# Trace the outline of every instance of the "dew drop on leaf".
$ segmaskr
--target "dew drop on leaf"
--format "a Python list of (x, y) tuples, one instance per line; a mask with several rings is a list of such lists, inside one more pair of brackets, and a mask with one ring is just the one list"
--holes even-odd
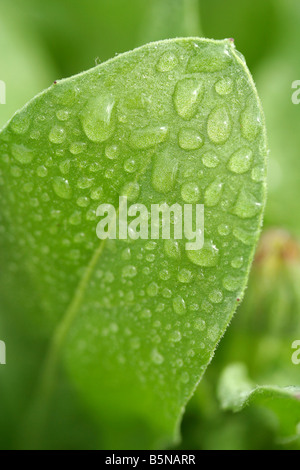
[(89, 140), (93, 142), (104, 142), (110, 138), (114, 132), (115, 128), (115, 117), (114, 112), (115, 100), (112, 94), (104, 90), (98, 97), (90, 99), (81, 117), (82, 126), (85, 133)]
[(188, 78), (179, 81), (176, 86), (173, 98), (175, 108), (177, 112), (180, 117), (186, 120), (190, 120), (198, 111), (198, 107), (203, 97), (204, 91), (204, 87), (203, 82), (193, 78)]
[(243, 147), (236, 151), (230, 158), (228, 165), (228, 167), (233, 173), (242, 174), (249, 170), (251, 166), (253, 154), (252, 150), (248, 147)]
[(19, 163), (23, 164), (27, 164), (31, 162), (33, 160), (34, 156), (31, 150), (26, 147), (25, 145), (21, 144), (15, 144), (15, 143), (11, 145), (11, 152), (13, 156)]
[(182, 149), (187, 150), (193, 150), (201, 148), (204, 144), (204, 140), (200, 133), (194, 129), (188, 128), (182, 128), (179, 133), (179, 144)]
[(174, 69), (178, 64), (178, 59), (176, 55), (172, 52), (165, 52), (160, 58), (158, 62), (156, 67), (159, 72), (168, 72)]
[(187, 182), (189, 183), (184, 183), (181, 188), (181, 195), (185, 203), (197, 203), (199, 200), (200, 194), (200, 190), (198, 185), (194, 182)]
[(205, 243), (202, 249), (198, 250), (187, 250), (186, 252), (188, 257), (192, 262), (193, 263), (199, 266), (206, 267), (213, 267), (217, 265), (219, 257), (219, 251), (217, 247), (211, 242), (212, 243)]
[(232, 125), (231, 118), (227, 109), (224, 105), (221, 107), (216, 107), (210, 114), (208, 120), (207, 127), (207, 131), (208, 135), (212, 142), (219, 144), (223, 144), (229, 139), (232, 129)]

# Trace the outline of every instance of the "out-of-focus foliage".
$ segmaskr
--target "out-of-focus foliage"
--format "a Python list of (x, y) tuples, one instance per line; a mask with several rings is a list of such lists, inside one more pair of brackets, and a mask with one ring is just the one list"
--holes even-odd
[(287, 387), (283, 388), (272, 385), (266, 385), (262, 386), (256, 385), (248, 378), (247, 369), (243, 363), (235, 363), (228, 365), (221, 375), (218, 387), (218, 397), (223, 410), (231, 410), (235, 412), (240, 412), (244, 408), (253, 404), (260, 407), (265, 407), (271, 410), (278, 419), (278, 430), (280, 438), (289, 441), (299, 440), (300, 404), (300, 388), (292, 387)]
[(4, 125), (7, 120), (20, 108), (35, 95), (51, 84), (56, 77), (55, 67), (49, 53), (40, 41), (39, 34), (30, 28), (30, 23), (23, 20), (16, 19), (10, 6), (5, 4), (1, 4), (0, 9), (0, 80), (5, 83), (5, 104), (0, 104), (0, 128)]
[(265, 58), (257, 72), (256, 80), (260, 91), (262, 95), (268, 128), (268, 134), (270, 150), (269, 171), (269, 193), (265, 224), (270, 225), (275, 225), (290, 229), (294, 234), (300, 235), (300, 224), (299, 209), (300, 187), (299, 181), (300, 165), (299, 151), (300, 145), (300, 105), (292, 103), (292, 95), (296, 90), (292, 88), (292, 83), (300, 78), (299, 44), (300, 40), (300, 3), (294, 0), (279, 0), (276, 4), (280, 26), (280, 33), (275, 45), (273, 53)]

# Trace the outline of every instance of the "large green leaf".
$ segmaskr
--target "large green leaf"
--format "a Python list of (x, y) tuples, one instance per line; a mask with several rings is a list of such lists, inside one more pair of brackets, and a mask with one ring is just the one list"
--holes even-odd
[[(7, 312), (14, 307), (9, 319), (30, 336), (41, 336), (49, 342), (46, 363), (41, 368), (42, 379), (34, 398), (38, 411), (45, 407), (57, 379), (57, 370), (62, 365), (85, 405), (106, 430), (101, 444), (106, 447), (149, 447), (165, 444), (178, 437), (180, 419), (186, 404), (203, 374), (243, 294), (261, 225), (265, 196), (265, 174), (266, 142), (263, 116), (253, 82), (243, 59), (230, 40), (218, 41), (188, 38), (153, 43), (117, 57), (85, 73), (59, 82), (37, 97), (15, 116), (0, 135), (1, 170), (3, 179), (1, 188), (2, 266), (6, 266), (1, 286), (1, 296)], [(97, 208), (101, 203), (111, 203), (118, 209), (119, 196), (126, 194), (131, 203), (155, 204), (162, 203), (203, 203), (205, 207), (205, 245), (200, 251), (185, 251), (186, 240), (117, 240), (99, 241), (96, 236)]]
[(253, 383), (248, 377), (246, 367), (242, 364), (232, 364), (225, 369), (221, 377), (219, 385), (219, 396), (223, 409), (237, 412), (250, 405), (265, 407), (271, 410), (277, 417), (277, 426), (279, 434), (286, 439), (292, 440), (299, 439), (300, 407), (300, 389), (295, 387), (287, 387), (283, 388), (271, 385), (260, 386)]

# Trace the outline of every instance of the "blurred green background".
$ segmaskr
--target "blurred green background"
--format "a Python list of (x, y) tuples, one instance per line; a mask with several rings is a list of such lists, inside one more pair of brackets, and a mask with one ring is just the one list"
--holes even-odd
[[(263, 231), (244, 301), (225, 336), (203, 381), (188, 407), (182, 426), (182, 449), (239, 449), (300, 448), (299, 440), (284, 442), (278, 439), (278, 423), (268, 411), (251, 407), (237, 414), (221, 412), (216, 392), (221, 371), (232, 362), (243, 362), (247, 365), (251, 378), (259, 384), (300, 385), (300, 365), (291, 364), (292, 342), (300, 338), (300, 267), (299, 248), (300, 226), (299, 206), (300, 194), (300, 105), (292, 104), (292, 82), (300, 79), (300, 4), (298, 0), (232, 0), (228, 2), (221, 0), (87, 0), (53, 0), (49, 2), (38, 0), (0, 0), (0, 79), (6, 83), (6, 105), (0, 105), (0, 127), (6, 122), (14, 112), (55, 80), (79, 73), (118, 54), (153, 40), (186, 35), (195, 35), (218, 39), (229, 37), (234, 38), (237, 49), (242, 52), (254, 77), (266, 116), (270, 150), (268, 180), (268, 200)], [(92, 425), (83, 421), (80, 414), (71, 419), (72, 434), (67, 438), (58, 432), (55, 445), (77, 448), (84, 433), (89, 446), (94, 447)], [(11, 430), (0, 428), (0, 449), (12, 446), (12, 437), (18, 424), (18, 410), (14, 410), (15, 420), (10, 419)], [(9, 411), (6, 406), (2, 411), (0, 422)], [(178, 21), (179, 8), (183, 8), (182, 21)]]

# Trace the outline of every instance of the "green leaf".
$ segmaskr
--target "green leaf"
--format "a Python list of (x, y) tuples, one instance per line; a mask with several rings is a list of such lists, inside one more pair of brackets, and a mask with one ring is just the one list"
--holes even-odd
[[(243, 59), (230, 40), (219, 41), (188, 38), (153, 43), (117, 57), (89, 71), (58, 83), (38, 96), (16, 115), (0, 135), (1, 170), (3, 179), (1, 188), (2, 266), (6, 266), (1, 289), (2, 302), (7, 306), (21, 298), (22, 314), (14, 313), (14, 321), (30, 335), (40, 335), (49, 341), (46, 363), (35, 374), (43, 377), (34, 398), (39, 410), (46, 407), (62, 366), (89, 412), (105, 428), (102, 447), (147, 448), (166, 444), (178, 438), (180, 421), (185, 406), (202, 376), (243, 294), (261, 225), (265, 196), (265, 176), (266, 142), (263, 116), (253, 81)], [(120, 195), (127, 195), (130, 203), (142, 203), (150, 210), (150, 204), (205, 204), (205, 246), (199, 251), (186, 250), (186, 240), (117, 240), (99, 241), (96, 236), (97, 208), (102, 203), (111, 203), (118, 209)], [(16, 270), (22, 269), (22, 281), (17, 281)], [(26, 281), (28, 295), (23, 292)]]
[(299, 438), (300, 408), (300, 388), (292, 387), (281, 387), (270, 385), (259, 386), (249, 380), (246, 367), (242, 364), (237, 363), (229, 366), (225, 369), (220, 379), (218, 394), (223, 409), (237, 412), (251, 405), (263, 407), (270, 409), (277, 417), (278, 421), (277, 425), (280, 436), (290, 440)]

